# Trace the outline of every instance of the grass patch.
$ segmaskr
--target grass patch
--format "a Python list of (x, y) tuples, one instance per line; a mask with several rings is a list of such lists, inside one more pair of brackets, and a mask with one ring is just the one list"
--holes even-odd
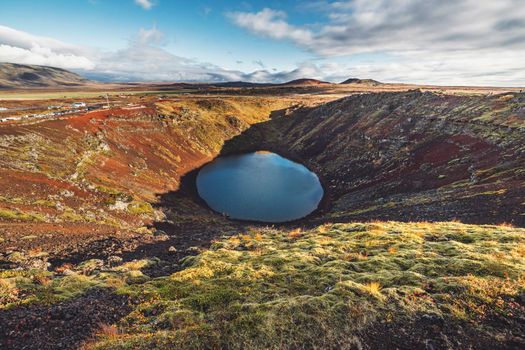
[(502, 226), (480, 226), (455, 223), (415, 223), (380, 222), (365, 224), (326, 224), (310, 230), (283, 231), (270, 229), (258, 229), (214, 243), (211, 249), (183, 261), (187, 268), (168, 277), (154, 279), (144, 283), (120, 286), (120, 292), (130, 294), (142, 302), (120, 323), (118, 334), (102, 335), (93, 347), (97, 349), (128, 349), (215, 348), (243, 349), (298, 348), (305, 344), (319, 348), (345, 348), (367, 327), (377, 320), (415, 319), (417, 314), (435, 314), (451, 320), (467, 320), (481, 325), (488, 313), (506, 314), (512, 311), (513, 304), (508, 302), (523, 292), (525, 265), (524, 256), (525, 230)]
[(426, 223), (372, 222), (373, 223), (326, 224), (310, 229), (281, 230), (266, 228), (257, 228), (213, 243), (211, 248), (181, 261), (185, 269), (166, 277), (150, 278), (141, 271), (156, 261), (144, 260), (134, 261), (109, 269), (99, 260), (89, 260), (68, 272), (65, 276), (37, 270), (9, 270), (0, 272), (0, 309), (32, 303), (54, 303), (75, 297), (94, 287), (106, 287), (131, 296), (136, 302), (132, 312), (109, 330), (100, 332), (98, 338), (89, 346), (94, 349), (139, 349), (208, 348), (255, 349), (300, 348), (306, 343), (315, 348), (346, 348), (359, 344), (359, 336), (377, 322), (410, 322), (422, 315), (436, 315), (450, 322), (466, 322), (479, 330), (491, 325), (486, 321), (495, 315), (502, 318), (524, 316), (516, 300), (525, 292), (525, 230), (506, 225), (467, 225), (454, 222)]
[(139, 201), (134, 201), (130, 203), (129, 204), (127, 208), (127, 209), (130, 214), (137, 215), (149, 215), (153, 214), (154, 210), (150, 203)]
[(64, 212), (59, 215), (58, 217), (65, 222), (79, 222), (84, 221), (84, 220), (83, 216), (76, 213), (74, 209), (70, 208), (66, 208)]
[(5, 208), (0, 208), (0, 220), (19, 221), (44, 221), (44, 217), (40, 214), (36, 213), (32, 213), (22, 212), (18, 210), (9, 209)]
[(42, 199), (38, 199), (32, 203), (33, 205), (49, 207), (56, 207), (56, 202), (49, 200)]
[[(151, 279), (142, 273), (141, 269), (156, 263), (156, 260), (134, 260), (111, 269), (105, 268), (102, 260), (92, 259), (82, 262), (75, 267), (67, 266), (67, 275), (57, 274), (43, 269), (28, 269), (0, 270), (0, 309), (36, 303), (49, 304), (60, 302), (78, 296), (95, 287), (118, 289), (124, 290), (132, 284), (143, 283)], [(13, 262), (21, 262), (27, 259), (23, 254), (16, 252), (9, 255), (9, 260)], [(59, 273), (63, 273), (66, 268), (61, 268)], [(41, 253), (34, 256), (41, 256), (46, 253)]]

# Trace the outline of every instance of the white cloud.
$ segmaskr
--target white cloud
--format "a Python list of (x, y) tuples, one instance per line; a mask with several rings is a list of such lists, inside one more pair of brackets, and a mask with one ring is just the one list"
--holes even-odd
[(349, 56), (366, 53), (380, 54), (388, 58), (382, 61), (346, 68), (347, 72), (359, 71), (381, 80), (467, 84), (498, 84), (525, 85), (525, 13), (525, 7), (522, 0), (479, 1), (475, 0), (380, 0), (374, 1), (364, 0), (328, 1), (315, 1), (315, 10), (327, 19), (324, 24), (314, 23), (299, 26), (288, 23), (284, 12), (266, 9), (257, 12), (236, 12), (228, 14), (234, 24), (258, 35), (279, 40), (288, 40), (305, 49), (322, 57)]
[[(261, 69), (248, 73), (237, 70), (225, 69), (214, 64), (178, 56), (166, 49), (167, 38), (158, 28), (141, 28), (123, 49), (108, 51), (65, 43), (56, 39), (35, 35), (0, 25), (0, 61), (28, 64), (47, 65), (76, 70), (92, 78), (125, 81), (190, 81), (213, 82), (241, 80), (255, 82), (281, 82), (301, 78), (311, 78), (339, 82), (350, 77), (371, 78), (387, 82), (425, 83), (453, 85), (525, 86), (525, 40), (516, 40), (524, 37), (525, 22), (519, 20), (525, 10), (518, 8), (509, 15), (501, 16), (501, 2), (489, 6), (479, 5), (485, 10), (477, 10), (476, 15), (489, 17), (492, 12), (500, 15), (488, 20), (497, 31), (507, 32), (506, 36), (496, 35), (488, 31), (484, 23), (460, 23), (456, 15), (444, 16), (447, 12), (442, 6), (436, 6), (434, 15), (444, 21), (458, 22), (457, 26), (446, 33), (445, 25), (432, 24), (439, 32), (434, 34), (413, 15), (400, 13), (395, 19), (385, 19), (396, 14), (396, 9), (383, 9), (360, 0), (332, 3), (317, 3), (316, 8), (327, 9), (326, 14), (332, 21), (324, 27), (308, 26), (299, 27), (288, 23), (285, 13), (272, 10), (262, 10), (262, 15), (252, 14), (230, 14), (232, 20), (250, 27), (253, 32), (280, 40), (290, 40), (319, 55), (319, 59), (298, 64), (296, 68), (289, 71), (278, 71), (259, 64)], [(354, 59), (352, 55), (364, 51), (382, 52), (367, 58)], [(345, 27), (354, 26), (362, 38), (354, 38)], [(392, 0), (400, 6), (413, 3), (412, 0)], [(389, 40), (375, 37), (377, 32), (390, 35)], [(447, 2), (452, 9), (461, 12), (455, 3)], [(484, 40), (478, 40), (477, 33), (485, 36)], [(345, 57), (333, 58), (342, 55), (350, 55), (350, 61)], [(470, 0), (460, 0), (464, 7)], [(431, 18), (424, 18), (425, 22), (432, 23)], [(264, 25), (265, 21), (271, 21), (272, 25)], [(340, 36), (335, 36), (336, 26)], [(422, 37), (429, 40), (426, 44)], [(467, 20), (464, 13), (461, 18)], [(358, 29), (355, 23), (361, 23)], [(511, 0), (500, 0), (506, 3)]]
[(139, 44), (144, 45), (162, 45), (166, 43), (165, 36), (165, 35), (154, 26), (154, 27), (150, 29), (140, 28), (136, 40)]
[(523, 56), (525, 51), (511, 51), (507, 50), (499, 51), (487, 50), (479, 54), (474, 65), (470, 53), (459, 52), (437, 55), (430, 58), (427, 52), (414, 52), (408, 55), (394, 55), (383, 61), (371, 61), (352, 65), (344, 64), (326, 64), (322, 71), (330, 81), (340, 81), (347, 77), (371, 78), (385, 82), (415, 83), (420, 84), (453, 85), (507, 86), (525, 86), (525, 79), (522, 62), (515, 59), (515, 55)]
[(146, 10), (147, 10), (151, 9), (154, 5), (153, 1), (149, 0), (135, 0), (135, 3), (140, 6)]
[[(166, 41), (165, 35), (155, 27), (151, 28), (140, 28), (135, 37), (130, 40), (125, 48), (113, 51), (104, 51), (82, 46), (71, 45), (51, 38), (37, 36), (0, 25), (0, 61), (28, 64), (46, 65), (75, 70), (91, 78), (119, 81), (185, 81), (216, 82), (244, 80), (254, 82), (281, 82), (306, 76), (322, 77), (321, 70), (316, 66), (309, 64), (304, 64), (292, 71), (271, 73), (264, 69), (250, 73), (225, 69), (210, 63), (202, 62), (175, 55), (164, 48)], [(265, 66), (260, 62), (261, 67)]]
[(29, 49), (0, 44), (0, 62), (13, 62), (21, 64), (40, 65), (59, 67), (69, 69), (92, 69), (96, 65), (87, 58), (70, 54), (63, 54), (57, 53), (48, 48), (42, 47), (36, 44)]
[(299, 42), (306, 43), (311, 41), (312, 34), (310, 31), (289, 25), (286, 21), (286, 13), (282, 11), (277, 11), (266, 8), (261, 11), (256, 13), (238, 12), (229, 13), (228, 15), (238, 26), (246, 28), (255, 33), (277, 39), (290, 39)]
[(104, 51), (92, 48), (67, 44), (52, 38), (37, 36), (4, 26), (0, 26), (0, 61), (27, 64), (45, 65), (76, 70), (88, 76), (126, 81), (215, 81), (236, 80), (241, 79), (243, 72), (229, 71), (213, 65), (177, 56), (167, 51), (162, 47), (166, 42), (164, 34), (155, 27), (151, 28), (141, 28), (136, 35), (125, 48), (113, 51)]
[(324, 7), (329, 21), (315, 30), (310, 26), (296, 26), (286, 23), (286, 13), (266, 8), (256, 13), (244, 12), (235, 12), (228, 15), (235, 24), (257, 34), (277, 39), (288, 39), (307, 49), (325, 56), (347, 55), (361, 52), (422, 50), (430, 48), (434, 50), (469, 50), (486, 48), (525, 47), (525, 7), (522, 0), (481, 1), (473, 0), (379, 0), (375, 1), (361, 0), (326, 2)]
[(4, 61), (25, 64), (47, 65), (60, 67), (68, 69), (92, 69), (96, 66), (94, 62), (85, 55), (93, 51), (91, 50), (74, 45), (70, 45), (54, 39), (40, 36), (37, 36), (0, 25), (0, 61)]
[(39, 36), (14, 29), (6, 26), (0, 25), (0, 43), (6, 45), (27, 49), (31, 49), (35, 45), (45, 47), (55, 52), (62, 53), (66, 52), (68, 53), (77, 55), (85, 53), (86, 48), (80, 46), (67, 44), (55, 39), (47, 37)]

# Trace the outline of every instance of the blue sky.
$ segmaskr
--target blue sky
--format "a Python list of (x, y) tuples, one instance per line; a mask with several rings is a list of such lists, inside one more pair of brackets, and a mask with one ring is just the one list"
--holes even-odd
[[(231, 1), (210, 1), (160, 0), (147, 11), (132, 0), (76, 0), (40, 1), (18, 0), (2, 2), (0, 16), (0, 23), (7, 26), (43, 36), (51, 37), (66, 42), (92, 46), (109, 50), (125, 47), (140, 28), (150, 28), (154, 25), (165, 35), (166, 49), (180, 56), (211, 62), (232, 69), (239, 68), (239, 61), (243, 61), (242, 68), (254, 70), (260, 67), (252, 61), (261, 61), (272, 68), (291, 69), (297, 63), (313, 56), (287, 43), (256, 37), (237, 27), (224, 17), (226, 13), (239, 10), (261, 9), (270, 4), (263, 1), (242, 4)], [(286, 2), (289, 10), (294, 7), (295, 1)], [(28, 8), (36, 14), (28, 20)], [(280, 2), (275, 2), (277, 7)]]
[(520, 0), (501, 0), (496, 2), (465, 0), (363, 0), (334, 1), (326, 0), (301, 1), (153, 0), (48, 0), (44, 1), (4, 0), (0, 2), (0, 60), (18, 63), (52, 65), (75, 70), (88, 76), (116, 80), (189, 81), (245, 80), (256, 81), (277, 81), (305, 77), (337, 81), (351, 77), (372, 78), (384, 81), (464, 85), (479, 85), (524, 86), (525, 11)]

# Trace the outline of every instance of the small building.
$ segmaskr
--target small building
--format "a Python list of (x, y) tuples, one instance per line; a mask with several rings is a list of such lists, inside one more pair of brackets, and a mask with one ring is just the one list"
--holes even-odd
[(8, 117), (0, 119), (0, 122), (13, 121), (22, 119), (19, 117)]

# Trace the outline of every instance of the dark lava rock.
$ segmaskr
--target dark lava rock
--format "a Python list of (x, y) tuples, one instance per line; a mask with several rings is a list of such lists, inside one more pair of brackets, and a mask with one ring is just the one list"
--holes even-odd
[(26, 306), (0, 311), (0, 349), (8, 349), (13, 350), (22, 349), (26, 350), (35, 349), (41, 350), (54, 349), (78, 349), (82, 343), (94, 335), (102, 324), (112, 324), (130, 312), (129, 302), (126, 296), (117, 295), (106, 289), (93, 289), (81, 296), (61, 303), (48, 306), (38, 305)]

